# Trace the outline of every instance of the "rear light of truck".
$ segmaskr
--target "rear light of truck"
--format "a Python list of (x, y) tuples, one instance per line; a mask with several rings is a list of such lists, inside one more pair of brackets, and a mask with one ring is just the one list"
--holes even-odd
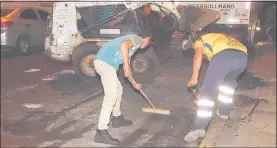
[(5, 31), (7, 29), (12, 26), (13, 22), (8, 21), (6, 22), (1, 22), (1, 31)]

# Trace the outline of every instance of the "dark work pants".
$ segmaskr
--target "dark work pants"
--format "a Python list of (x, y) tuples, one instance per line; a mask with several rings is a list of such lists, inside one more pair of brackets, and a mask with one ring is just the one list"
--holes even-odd
[(215, 103), (218, 99), (218, 109), (221, 115), (229, 115), (229, 111), (232, 105), (232, 98), (234, 91), (237, 86), (237, 78), (243, 73), (247, 66), (247, 54), (241, 51), (231, 49), (227, 49), (213, 56), (210, 62), (206, 75), (203, 85), (200, 91), (200, 94), (198, 102), (198, 108), (197, 115), (194, 121), (195, 128), (200, 129), (198, 128), (205, 129), (209, 123), (212, 116), (208, 113), (212, 112), (214, 105), (211, 105), (211, 103)]

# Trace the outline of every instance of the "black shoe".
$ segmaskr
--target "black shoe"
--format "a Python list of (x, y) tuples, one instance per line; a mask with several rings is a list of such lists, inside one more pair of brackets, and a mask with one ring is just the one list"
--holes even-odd
[(114, 128), (118, 128), (123, 126), (126, 127), (133, 125), (133, 122), (131, 120), (127, 120), (123, 118), (125, 117), (122, 115), (118, 117), (113, 117), (111, 120), (113, 129)]
[(113, 145), (119, 145), (120, 143), (120, 141), (119, 140), (112, 137), (108, 132), (108, 130), (98, 130), (98, 128), (95, 136), (94, 141), (94, 142), (101, 143), (103, 143)]

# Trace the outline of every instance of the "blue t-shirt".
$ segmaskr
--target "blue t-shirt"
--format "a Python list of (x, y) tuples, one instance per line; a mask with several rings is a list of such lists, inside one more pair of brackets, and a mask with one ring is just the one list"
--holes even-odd
[(131, 40), (133, 43), (133, 47), (129, 49), (129, 60), (131, 57), (135, 52), (142, 44), (142, 38), (136, 35), (124, 35), (126, 36), (119, 37), (112, 40), (104, 45), (99, 51), (96, 56), (95, 60), (100, 60), (108, 64), (117, 70), (119, 69), (119, 65), (123, 63), (120, 50), (121, 44), (123, 42), (127, 40)]

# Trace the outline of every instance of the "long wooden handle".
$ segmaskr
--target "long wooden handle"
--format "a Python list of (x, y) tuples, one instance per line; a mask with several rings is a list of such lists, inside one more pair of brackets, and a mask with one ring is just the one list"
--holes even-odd
[(148, 102), (151, 106), (152, 108), (156, 108), (152, 102), (151, 101), (142, 90), (139, 90), (140, 92)]
[(128, 77), (129, 80), (132, 84), (133, 85), (137, 84), (133, 78), (132, 77)]
[[(140, 89), (139, 92), (140, 90), (140, 92), (148, 102), (151, 106), (152, 108), (156, 108), (155, 107), (154, 105), (144, 92)], [(129, 81), (134, 85), (136, 85), (137, 84), (133, 78), (132, 77), (128, 77)]]

